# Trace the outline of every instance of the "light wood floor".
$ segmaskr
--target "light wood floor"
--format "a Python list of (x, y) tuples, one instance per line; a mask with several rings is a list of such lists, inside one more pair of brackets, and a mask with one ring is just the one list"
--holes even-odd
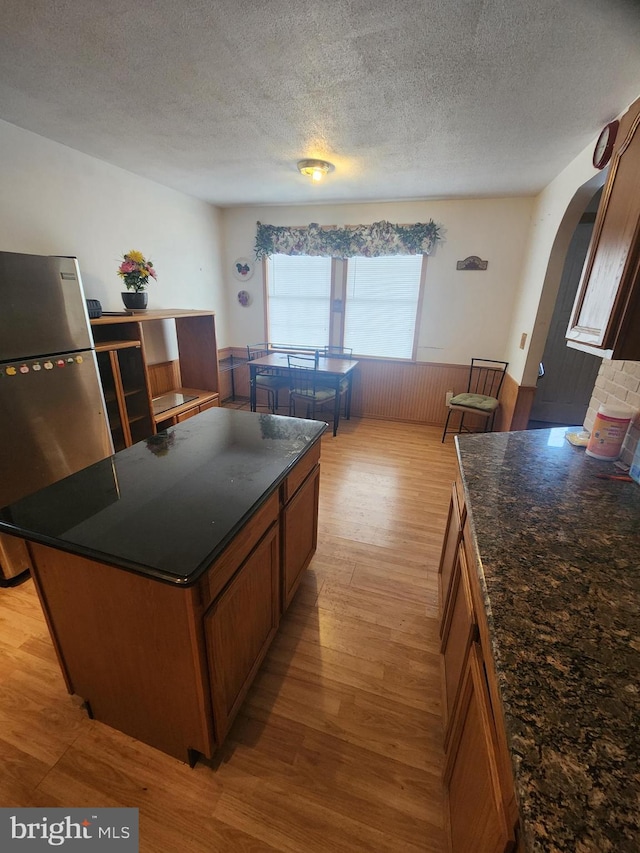
[(444, 851), (441, 784), (442, 736), (437, 616), (437, 567), (455, 462), (452, 440), (442, 446), (439, 428), (356, 419), (341, 423), (337, 438), (323, 437), (318, 550), (218, 760), (190, 767), (88, 718), (76, 698), (67, 695), (31, 581), (15, 589), (0, 589), (0, 806), (127, 806), (140, 808), (141, 853), (237, 853), (265, 851), (304, 853), (356, 853), (360, 851)]

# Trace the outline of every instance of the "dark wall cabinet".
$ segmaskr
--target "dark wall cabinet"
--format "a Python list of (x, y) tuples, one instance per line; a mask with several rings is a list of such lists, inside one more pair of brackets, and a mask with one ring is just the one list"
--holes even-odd
[(638, 99), (621, 119), (607, 178), (603, 191), (586, 260), (566, 336), (568, 345), (597, 355), (617, 359), (640, 360), (640, 99)]

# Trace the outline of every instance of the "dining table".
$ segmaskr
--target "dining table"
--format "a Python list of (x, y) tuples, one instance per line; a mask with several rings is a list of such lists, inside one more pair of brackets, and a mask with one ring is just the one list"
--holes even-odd
[[(332, 356), (319, 355), (316, 360), (316, 369), (322, 378), (322, 384), (335, 389), (335, 398), (333, 420), (333, 435), (337, 435), (340, 413), (341, 383), (346, 379), (347, 385), (345, 407), (345, 419), (350, 419), (352, 388), (354, 372), (358, 364), (357, 360)], [(249, 368), (250, 390), (250, 405), (251, 411), (256, 411), (256, 377), (260, 371), (267, 371), (273, 374), (288, 376), (290, 371), (288, 356), (296, 354), (292, 352), (272, 352), (265, 356), (251, 360), (248, 364)]]

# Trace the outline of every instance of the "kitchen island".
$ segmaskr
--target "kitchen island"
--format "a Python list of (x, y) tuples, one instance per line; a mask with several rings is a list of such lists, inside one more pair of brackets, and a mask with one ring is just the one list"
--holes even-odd
[(68, 690), (82, 697), (91, 716), (191, 764), (199, 754), (211, 757), (226, 735), (316, 547), (320, 444), (326, 423), (222, 409), (212, 409), (114, 455), (0, 511), (0, 530), (27, 540), (32, 562), (32, 572)]
[[(595, 460), (564, 439), (565, 428), (458, 437), (457, 442), (460, 476), (453, 489), (452, 507), (441, 567), (445, 677), (445, 705), (448, 709), (446, 786), (452, 850), (465, 850), (466, 806), (485, 797), (486, 810), (478, 806), (477, 816), (492, 814), (484, 841), (466, 849), (536, 853), (637, 853), (640, 846), (640, 488), (635, 482), (599, 479), (596, 474), (614, 471), (612, 463)], [(475, 780), (464, 773), (475, 760)]]

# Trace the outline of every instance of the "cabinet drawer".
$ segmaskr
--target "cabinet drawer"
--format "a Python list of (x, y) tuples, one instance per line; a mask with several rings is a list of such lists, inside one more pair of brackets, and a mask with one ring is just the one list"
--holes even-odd
[(196, 406), (175, 416), (176, 423), (180, 423), (183, 422), (199, 413), (199, 408)]
[(231, 543), (223, 553), (208, 570), (199, 583), (201, 598), (205, 610), (220, 593), (271, 525), (278, 519), (279, 511), (279, 502), (277, 492), (274, 492), (239, 532)]
[(215, 398), (204, 402), (199, 405), (199, 412), (202, 412), (208, 409), (215, 407), (219, 407), (219, 398), (217, 397)]
[(290, 500), (319, 460), (321, 447), (319, 440), (306, 454), (285, 480), (282, 487), (282, 498), (284, 504)]

